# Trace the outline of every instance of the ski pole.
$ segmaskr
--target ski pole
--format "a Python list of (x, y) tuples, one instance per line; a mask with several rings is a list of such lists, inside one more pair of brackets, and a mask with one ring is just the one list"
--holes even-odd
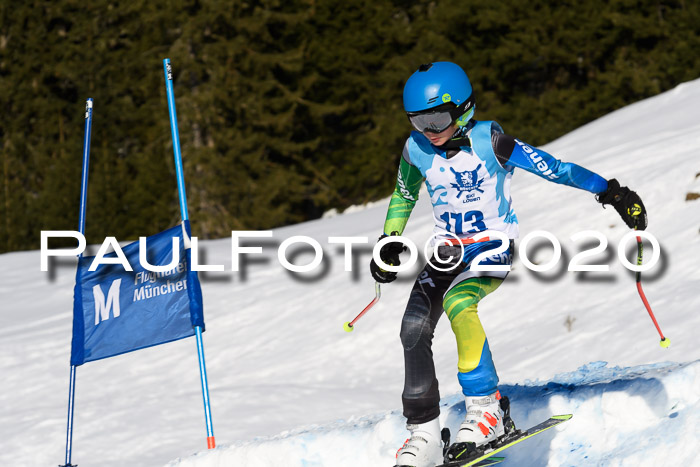
[[(670, 339), (666, 338), (663, 334), (642, 289), (641, 282), (641, 271), (636, 271), (636, 283), (639, 294), (661, 338), (660, 346), (666, 348), (670, 346)], [(638, 252), (637, 265), (642, 266), (642, 260), (643, 250), (642, 241), (640, 236), (636, 236), (638, 247)]]
[(370, 309), (378, 302), (381, 296), (380, 283), (375, 281), (375, 298), (355, 317), (352, 321), (344, 323), (344, 329), (346, 332), (350, 332), (354, 330), (354, 324)]

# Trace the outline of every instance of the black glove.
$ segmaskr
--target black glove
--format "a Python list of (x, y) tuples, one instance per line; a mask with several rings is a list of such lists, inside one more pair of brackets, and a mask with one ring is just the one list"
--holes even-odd
[(647, 217), (646, 210), (639, 196), (633, 191), (626, 187), (621, 187), (619, 183), (615, 178), (608, 181), (608, 186), (607, 190), (596, 195), (597, 201), (604, 205), (611, 204), (621, 217), (628, 227), (638, 230), (645, 230), (647, 226)]
[[(397, 266), (401, 265), (399, 257), (400, 253), (406, 250), (407, 248), (402, 242), (392, 242), (384, 245), (381, 249), (379, 254), (382, 261), (387, 264), (393, 266)], [(394, 281), (397, 277), (397, 273), (383, 270), (372, 258), (370, 265), (370, 270), (373, 278), (380, 283), (388, 283)], [(380, 240), (388, 236), (384, 234), (377, 239)], [(392, 232), (391, 236), (398, 235), (398, 232)]]

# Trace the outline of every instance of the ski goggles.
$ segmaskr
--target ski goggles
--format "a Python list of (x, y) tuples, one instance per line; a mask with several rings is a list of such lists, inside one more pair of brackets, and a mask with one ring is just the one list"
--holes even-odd
[(422, 133), (428, 132), (433, 133), (440, 133), (446, 130), (467, 111), (471, 109), (473, 105), (471, 97), (461, 105), (456, 106), (452, 103), (446, 103), (427, 111), (415, 112), (408, 112), (407, 115), (413, 127), (418, 131)]
[(448, 110), (443, 111), (438, 111), (426, 113), (414, 114), (408, 114), (409, 120), (414, 128), (421, 133), (429, 132), (436, 133), (441, 133), (450, 127), (453, 122), (453, 118), (451, 114)]

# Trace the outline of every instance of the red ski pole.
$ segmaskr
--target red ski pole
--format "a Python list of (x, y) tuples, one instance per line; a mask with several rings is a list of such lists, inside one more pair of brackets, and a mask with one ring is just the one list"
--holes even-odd
[(354, 324), (370, 309), (378, 302), (381, 296), (380, 286), (380, 282), (375, 282), (375, 298), (355, 317), (352, 321), (344, 323), (344, 329), (346, 332), (350, 332), (354, 330)]
[[(661, 338), (660, 346), (665, 348), (669, 347), (670, 343), (670, 339), (666, 338), (663, 334), (642, 289), (641, 282), (641, 272), (637, 270), (636, 275), (636, 282), (638, 291), (641, 298), (647, 310), (649, 315), (653, 322)], [(638, 251), (637, 265), (640, 266), (642, 265), (642, 259), (643, 249), (641, 237), (637, 235)]]

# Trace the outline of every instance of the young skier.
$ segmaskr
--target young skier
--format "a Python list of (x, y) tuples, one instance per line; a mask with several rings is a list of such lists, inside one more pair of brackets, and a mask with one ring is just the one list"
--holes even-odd
[[(484, 330), (477, 315), (477, 303), (501, 284), (508, 273), (497, 271), (471, 271), (469, 266), (478, 253), (498, 247), (502, 242), (486, 238), (480, 241), (470, 239), (478, 232), (488, 230), (504, 232), (510, 239), (518, 238), (518, 223), (510, 198), (510, 181), (515, 168), (520, 168), (553, 182), (579, 188), (595, 194), (599, 203), (612, 205), (629, 227), (644, 230), (647, 224), (645, 208), (636, 193), (575, 164), (563, 162), (543, 151), (504, 133), (496, 121), (474, 121), (475, 102), (468, 76), (458, 65), (448, 62), (436, 62), (421, 66), (406, 82), (403, 93), (404, 108), (414, 129), (404, 145), (395, 189), (391, 199), (381, 238), (402, 233), (418, 197), (421, 184), (425, 181), (432, 202), (435, 225), (433, 239), (438, 245), (437, 251), (416, 279), (403, 317), (400, 337), (404, 348), (405, 380), (402, 401), (410, 437), (397, 453), (397, 466), (430, 467), (442, 463), (441, 429), (438, 418), (440, 398), (431, 349), (432, 338), (438, 319), (446, 312), (457, 341), (458, 359), (458, 379), (465, 397), (466, 415), (454, 442), (474, 442), (478, 446), (491, 441), (504, 434), (503, 413), (499, 404), (498, 378)], [(381, 248), (380, 257), (385, 264), (397, 266), (403, 245), (392, 241)], [(369, 266), (375, 281), (387, 283), (396, 279), (396, 273), (383, 270), (373, 259)], [(490, 257), (479, 264), (511, 264), (513, 240), (508, 254)]]

